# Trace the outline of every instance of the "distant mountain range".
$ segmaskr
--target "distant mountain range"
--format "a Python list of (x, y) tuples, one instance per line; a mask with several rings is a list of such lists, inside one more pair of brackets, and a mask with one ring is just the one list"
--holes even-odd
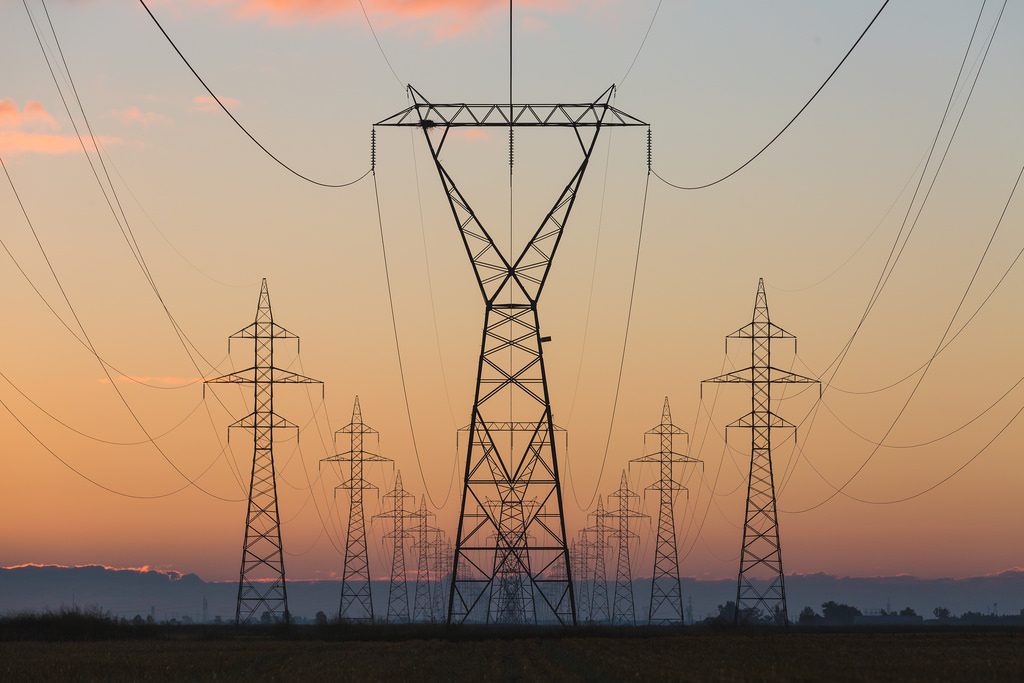
[[(204, 599), (206, 619), (233, 619), (237, 587), (235, 582), (207, 582), (196, 575), (144, 569), (122, 569), (97, 566), (72, 567), (29, 565), (0, 569), (0, 613), (35, 612), (71, 607), (99, 607), (120, 618), (152, 614), (158, 620), (187, 617), (198, 622), (204, 618)], [(922, 616), (931, 617), (933, 608), (946, 607), (955, 615), (969, 611), (985, 613), (1019, 614), (1024, 607), (1024, 571), (1008, 571), (996, 575), (959, 579), (922, 579), (909, 576), (881, 577), (838, 577), (825, 574), (789, 575), (786, 580), (791, 618), (795, 619), (802, 607), (811, 606), (817, 610), (828, 600), (849, 604), (865, 611), (911, 607)], [(339, 581), (291, 581), (287, 584), (292, 614), (310, 618), (321, 610), (331, 617), (337, 612), (340, 593)], [(683, 585), (685, 599), (691, 603), (693, 616), (697, 619), (717, 613), (717, 606), (734, 598), (735, 582), (731, 580), (706, 581), (686, 578)], [(638, 618), (645, 614), (650, 588), (650, 580), (635, 580), (634, 587)], [(372, 589), (376, 612), (385, 614), (388, 582), (375, 582)]]

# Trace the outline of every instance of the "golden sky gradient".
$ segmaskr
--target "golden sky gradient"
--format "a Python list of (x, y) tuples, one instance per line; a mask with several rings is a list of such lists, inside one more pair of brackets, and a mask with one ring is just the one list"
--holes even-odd
[[(338, 473), (319, 464), (358, 393), (367, 418), (413, 494), (432, 493), (439, 526), (454, 532), (463, 454), (456, 450), (456, 430), (468, 422), (483, 306), (421, 135), (397, 128), (378, 132), (377, 172), (398, 329), (423, 475), (413, 454), (393, 338), (372, 183), (330, 190), (301, 183), (268, 160), (216, 108), (134, 2), (50, 2), (53, 22), (131, 227), (162, 299), (188, 339), (180, 341), (93, 179), (20, 2), (0, 6), (0, 153), (76, 312), (134, 410), (169, 459), (225, 502), (191, 489), (157, 500), (132, 500), (105, 492), (64, 468), (6, 411), (0, 411), (5, 474), (0, 485), (0, 564), (47, 563), (162, 567), (228, 580), (236, 577), (251, 443), (225, 426), (250, 410), (248, 397), (225, 385), (204, 394), (197, 380), (249, 364), (249, 348), (225, 339), (254, 317), (261, 277), (268, 277), (276, 321), (303, 337), (301, 363), (286, 344), (278, 362), (326, 382), (326, 388), (279, 387), (278, 410), (304, 429), (277, 444), (283, 535), (290, 578), (332, 577), (340, 570)], [(776, 364), (816, 377), (838, 355), (858, 323), (908, 207), (981, 4), (894, 2), (826, 90), (777, 144), (733, 179), (702, 192), (678, 192), (652, 177), (622, 383), (607, 461), (602, 467), (627, 312), (645, 180), (645, 133), (641, 128), (603, 132), (540, 306), (555, 420), (569, 431), (562, 463), (568, 528), (574, 535), (594, 492), (609, 493), (658, 420), (665, 395), (704, 465), (682, 471), (690, 492), (678, 501), (684, 575), (733, 577), (739, 548), (748, 443), (739, 432), (723, 442), (723, 425), (750, 409), (743, 387), (700, 387), (700, 380), (747, 363), (738, 343), (724, 356), (723, 336), (749, 321), (758, 277), (764, 277), (773, 320), (799, 337), (798, 353), (780, 343)], [(1024, 241), (1022, 197), (1011, 204), (951, 331), (956, 332), (1011, 269), (970, 325), (935, 359), (904, 415), (846, 491), (811, 511), (857, 470), (889, 427), (918, 378), (875, 392), (918, 369), (934, 352), (989, 240), (1024, 159), (1024, 96), (1019, 86), (1024, 54), (1024, 5), (1010, 1), (934, 189), (892, 276), (819, 404), (816, 391), (782, 393), (775, 410), (801, 426), (798, 441), (780, 435), (775, 460), (786, 572), (870, 575), (970, 576), (1021, 567), (1024, 425), (1011, 421), (1024, 404), (1020, 265), (1010, 268)], [(736, 4), (666, 2), (614, 104), (652, 125), (654, 169), (682, 185), (719, 177), (761, 147), (814, 91), (877, 9), (877, 2)], [(381, 57), (355, 3), (269, 0), (167, 0), (152, 4), (184, 51), (238, 116), (282, 157), (317, 178), (352, 180), (368, 168), (370, 125), (407, 105), (401, 86)], [(0, 400), (53, 451), (105, 486), (140, 495), (165, 494), (186, 484), (137, 427), (94, 358), (56, 318), (80, 334), (8, 186), (0, 186), (0, 238), (54, 310), (49, 310), (5, 253), (0, 273), (6, 307)], [(646, 30), (656, 2), (517, 2), (516, 100), (586, 102), (622, 78)], [(366, 2), (395, 73), (435, 100), (502, 101), (507, 92), (507, 24), (499, 2)], [(515, 237), (523, 240), (562, 188), (579, 149), (569, 130), (516, 133)], [(495, 234), (508, 234), (507, 138), (491, 131), (451, 141), (451, 172)], [(649, 575), (652, 527), (643, 522), (636, 574)], [(981, 451), (969, 466), (935, 490), (901, 504), (874, 504), (913, 495), (940, 481)], [(978, 41), (988, 39), (1000, 2), (983, 14)], [(629, 478), (637, 489), (652, 482), (654, 472), (633, 467)], [(368, 473), (384, 491), (394, 472), (376, 467)], [(967, 58), (968, 79), (982, 62), (978, 44)], [(374, 574), (385, 572), (376, 526)], [(954, 117), (968, 98), (963, 88), (953, 100)], [(939, 136), (943, 151), (955, 117)]]

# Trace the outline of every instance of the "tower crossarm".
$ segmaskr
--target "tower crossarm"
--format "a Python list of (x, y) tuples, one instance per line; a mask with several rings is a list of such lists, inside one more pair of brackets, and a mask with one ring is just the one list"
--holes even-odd
[(275, 340), (282, 339), (299, 339), (298, 335), (275, 323), (253, 322), (228, 337), (230, 347), (230, 340), (241, 339), (274, 338)]
[(726, 336), (726, 340), (735, 339), (795, 339), (796, 337), (784, 329), (770, 322), (751, 322), (731, 333)]
[(648, 126), (647, 123), (609, 104), (608, 100), (616, 87), (611, 85), (597, 102), (571, 103), (523, 103), (510, 105), (506, 103), (431, 103), (420, 92), (410, 85), (408, 90), (413, 100), (412, 105), (378, 122), (377, 126), (404, 126), (428, 128), (441, 127), (544, 127)]
[(219, 383), (232, 384), (277, 383), (302, 384), (324, 384), (321, 380), (314, 379), (300, 374), (272, 366), (265, 368), (255, 366), (243, 370), (231, 372), (221, 376), (205, 380), (203, 384)]
[(751, 366), (726, 373), (718, 376), (703, 380), (702, 383), (750, 383), (799, 384), (803, 383), (810, 384), (821, 384), (819, 380), (772, 366), (762, 367)]

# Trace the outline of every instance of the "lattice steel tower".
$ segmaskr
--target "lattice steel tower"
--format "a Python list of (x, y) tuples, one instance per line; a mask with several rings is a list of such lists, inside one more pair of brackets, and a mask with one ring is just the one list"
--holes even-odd
[(337, 486), (335, 490), (347, 490), (349, 494), (349, 508), (347, 522), (339, 615), (340, 620), (372, 623), (374, 619), (364, 502), (364, 491), (378, 489), (365, 478), (364, 469), (366, 463), (383, 463), (391, 460), (367, 449), (367, 438), (376, 440), (379, 449), (379, 433), (363, 421), (359, 397), (355, 396), (350, 423), (335, 432), (335, 439), (347, 437), (347, 449), (323, 460), (324, 462), (349, 463), (348, 477)]
[(392, 541), (392, 557), (386, 618), (387, 623), (410, 623), (410, 616), (404, 542), (412, 537), (406, 526), (406, 521), (414, 517), (415, 513), (406, 509), (406, 501), (413, 500), (413, 496), (403, 488), (400, 470), (396, 475), (395, 485), (382, 497), (390, 503), (389, 507), (374, 517), (392, 521), (392, 529), (383, 536)]
[(413, 548), (417, 555), (416, 581), (412, 617), (412, 622), (434, 622), (433, 595), (438, 589), (434, 586), (433, 555), (436, 541), (433, 537), (441, 530), (429, 524), (429, 519), (435, 515), (428, 511), (425, 496), (421, 495), (420, 508), (412, 514), (415, 523), (410, 532), (413, 542)]
[(626, 472), (623, 469), (619, 488), (608, 495), (616, 501), (616, 507), (607, 513), (609, 518), (617, 521), (617, 529), (609, 535), (617, 541), (617, 554), (616, 575), (611, 620), (613, 624), (636, 625), (635, 606), (633, 591), (630, 552), (630, 543), (639, 537), (631, 528), (631, 521), (648, 516), (639, 511), (639, 496), (629, 488)]
[[(576, 611), (568, 553), (550, 399), (537, 305), (602, 127), (647, 125), (609, 105), (614, 86), (590, 104), (433, 104), (410, 86), (412, 105), (377, 125), (417, 127), (423, 132), (484, 301), (485, 314), (474, 403), (472, 411), (448, 611), (448, 622), (496, 621), (494, 593), (503, 589), (495, 580), (515, 566), (529, 586), (530, 622), (576, 623)], [(441, 161), (441, 153), (452, 129), (463, 127), (492, 127), (509, 130), (510, 139), (515, 128), (571, 128), (580, 146), (583, 157), (573, 175), (521, 250), (510, 243), (504, 253)], [(531, 515), (521, 512), (526, 500), (539, 501)], [(501, 501), (493, 513), (487, 499)], [(475, 517), (477, 508), (485, 511), (481, 518)]]
[(273, 449), (275, 429), (297, 427), (274, 411), (274, 384), (321, 384), (323, 382), (274, 366), (275, 340), (299, 338), (274, 322), (266, 278), (262, 282), (255, 321), (229, 337), (229, 353), (232, 339), (245, 339), (254, 341), (254, 361), (250, 368), (207, 380), (204, 385), (211, 383), (252, 384), (254, 388), (254, 411), (229, 426), (229, 437), (231, 428), (252, 429), (254, 448), (236, 610), (236, 624), (249, 624), (255, 619), (287, 622), (289, 618)]
[(751, 322), (726, 337), (726, 351), (730, 339), (751, 340), (751, 363), (749, 367), (733, 371), (704, 381), (715, 383), (749, 384), (751, 388), (751, 411), (726, 427), (748, 429), (751, 433), (751, 456), (737, 587), (736, 611), (734, 619), (736, 623), (756, 617), (762, 607), (766, 611), (765, 616), (779, 623), (789, 623), (772, 463), (772, 430), (796, 427), (771, 410), (771, 389), (774, 384), (817, 383), (819, 381), (772, 366), (772, 341), (788, 339), (796, 340), (793, 335), (771, 322), (764, 289), (763, 279), (759, 279)]
[(578, 621), (590, 622), (590, 597), (591, 579), (590, 562), (592, 554), (592, 545), (587, 531), (582, 528), (578, 533), (579, 538), (576, 564), (572, 564), (576, 583), (578, 614)]
[(653, 566), (651, 594), (647, 621), (652, 624), (683, 624), (683, 607), (674, 505), (677, 494), (687, 489), (675, 478), (675, 467), (701, 461), (676, 450), (678, 437), (687, 438), (686, 432), (673, 424), (669, 399), (665, 396), (660, 424), (644, 433), (645, 451), (651, 439), (655, 441), (655, 449), (638, 458), (633, 459), (630, 463), (652, 463), (658, 466), (658, 479), (645, 490), (657, 492), (659, 501), (657, 530)]
[(593, 568), (591, 589), (588, 610), (588, 621), (595, 623), (606, 622), (610, 620), (610, 607), (607, 586), (607, 551), (610, 546), (608, 539), (617, 529), (607, 524), (608, 514), (604, 507), (603, 497), (598, 496), (595, 512), (589, 515), (595, 522), (583, 530), (585, 534), (589, 534), (592, 538), (590, 547), (592, 552)]

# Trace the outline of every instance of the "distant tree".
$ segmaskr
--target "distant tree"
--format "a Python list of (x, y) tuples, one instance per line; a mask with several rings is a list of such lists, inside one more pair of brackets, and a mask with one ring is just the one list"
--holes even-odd
[(916, 617), (918, 616), (915, 610), (908, 606), (901, 610), (898, 615), (902, 617)]
[(952, 616), (950, 610), (944, 607), (937, 607), (932, 611), (935, 618), (941, 621), (945, 621), (951, 619)]
[(322, 626), (326, 625), (328, 621), (326, 614), (322, 611), (318, 611), (315, 616), (315, 622), (318, 626)]
[(843, 625), (848, 625), (853, 623), (854, 619), (862, 614), (860, 610), (855, 607), (848, 605), (829, 601), (822, 604), (822, 613), (825, 623)]
[(269, 611), (264, 611), (259, 619), (262, 624), (268, 624), (273, 623), (274, 619), (272, 615)]
[(134, 625), (141, 625), (145, 622), (142, 616), (138, 614), (136, 614), (130, 622)]
[(823, 621), (823, 618), (813, 610), (810, 606), (805, 606), (798, 616), (798, 624), (804, 626), (819, 624)]
[(150, 614), (146, 616), (146, 623), (150, 625), (155, 623), (154, 615)]
[(728, 601), (723, 605), (718, 605), (718, 614), (716, 620), (725, 623), (733, 623), (736, 615), (736, 603), (732, 601)]

